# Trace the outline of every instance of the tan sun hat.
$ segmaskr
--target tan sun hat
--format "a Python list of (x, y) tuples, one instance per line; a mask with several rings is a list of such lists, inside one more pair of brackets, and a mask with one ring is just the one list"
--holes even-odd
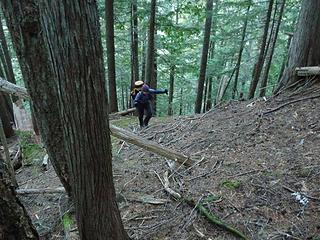
[(144, 83), (144, 82), (140, 80), (135, 82), (135, 86), (138, 87), (142, 86)]

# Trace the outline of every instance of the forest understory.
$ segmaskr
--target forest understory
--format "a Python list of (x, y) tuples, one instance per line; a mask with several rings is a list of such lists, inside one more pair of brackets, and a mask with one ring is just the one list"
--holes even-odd
[[(192, 207), (183, 200), (176, 199), (166, 191), (161, 181), (167, 171), (171, 189), (185, 198), (192, 198), (195, 203), (199, 203), (217, 217), (241, 232), (249, 239), (320, 239), (320, 158), (320, 88), (314, 87), (304, 91), (268, 98), (223, 104), (204, 114), (163, 119), (151, 118), (151, 126), (139, 131), (136, 117), (130, 117), (112, 121), (111, 123), (137, 133), (142, 137), (189, 156), (196, 163), (188, 167), (176, 165), (164, 158), (117, 139), (113, 138), (113, 169), (118, 203), (125, 228), (131, 239), (239, 239), (228, 231), (211, 223), (196, 208)], [(61, 239), (78, 239), (73, 207), (64, 193), (48, 194), (20, 195), (21, 200), (29, 213), (42, 239), (56, 240)], [(41, 161), (35, 159), (32, 163), (26, 164), (16, 173), (20, 189), (56, 188), (61, 186), (52, 166), (46, 171), (42, 170)]]

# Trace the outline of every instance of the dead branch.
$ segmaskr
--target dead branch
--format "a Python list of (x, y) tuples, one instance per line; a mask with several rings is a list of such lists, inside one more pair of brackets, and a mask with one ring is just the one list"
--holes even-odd
[(307, 97), (296, 99), (283, 104), (277, 107), (267, 111), (261, 113), (260, 116), (262, 116), (276, 111), (288, 105), (298, 102), (302, 101), (307, 100), (318, 98), (320, 97), (320, 94), (317, 95), (308, 97)]
[[(315, 200), (316, 201), (320, 201), (320, 198), (313, 197), (304, 193), (302, 194), (309, 199)], [(292, 193), (296, 192), (296, 191), (284, 185), (282, 185), (283, 188)]]
[(234, 235), (239, 237), (242, 239), (247, 239), (245, 235), (241, 232), (233, 227), (224, 222), (217, 217), (215, 216), (211, 213), (201, 204), (200, 203), (196, 204), (193, 200), (194, 199), (185, 199), (186, 202), (192, 207), (194, 207), (212, 223), (228, 231)]

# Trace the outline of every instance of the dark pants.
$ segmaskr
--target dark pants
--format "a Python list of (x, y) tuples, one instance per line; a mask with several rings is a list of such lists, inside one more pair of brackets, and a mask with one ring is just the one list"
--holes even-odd
[[(139, 123), (141, 127), (146, 126), (148, 126), (149, 120), (151, 119), (152, 115), (152, 107), (150, 102), (148, 102), (143, 104), (139, 104), (136, 106), (138, 113)], [(146, 114), (146, 115), (144, 119), (143, 119), (145, 112)]]

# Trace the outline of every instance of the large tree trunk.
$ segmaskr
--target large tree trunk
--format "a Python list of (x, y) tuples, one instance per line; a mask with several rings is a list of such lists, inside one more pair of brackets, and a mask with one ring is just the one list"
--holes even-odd
[(296, 30), (293, 37), (289, 52), (289, 57), (288, 64), (286, 68), (283, 76), (276, 91), (277, 92), (282, 89), (290, 86), (295, 84), (299, 79), (295, 74), (295, 68), (299, 67), (316, 66), (320, 66), (320, 20), (319, 16), (320, 8), (320, 1), (303, 0), (302, 5)]
[(120, 215), (117, 205), (112, 173), (111, 141), (109, 133), (106, 100), (104, 89), (104, 76), (103, 53), (99, 25), (99, 18), (96, 3), (91, 1), (75, 0), (65, 0), (61, 1), (43, 0), (41, 7), (41, 19), (48, 46), (51, 47), (50, 56), (52, 63), (52, 67), (56, 75), (53, 81), (60, 85), (59, 98), (59, 103), (64, 107), (59, 109), (63, 122), (63, 134), (66, 147), (65, 155), (70, 168), (74, 189), (73, 193), (75, 204), (78, 229), (81, 239), (128, 239), (122, 224)]
[(105, 0), (106, 29), (106, 33), (107, 57), (108, 73), (109, 95), (109, 109), (110, 113), (117, 112), (118, 110), (117, 95), (116, 78), (115, 57), (114, 35), (114, 21), (113, 0)]
[(131, 61), (132, 59), (131, 66), (132, 70), (131, 83), (131, 90), (134, 86), (134, 82), (139, 80), (139, 66), (138, 47), (138, 23), (137, 4), (137, 0), (133, 0), (131, 4)]
[(248, 96), (249, 100), (253, 98), (255, 94), (256, 88), (258, 84), (263, 66), (264, 62), (265, 52), (267, 39), (269, 26), (270, 21), (271, 17), (274, 0), (269, 0), (269, 4), (268, 8), (267, 15), (265, 22), (264, 31), (262, 38), (262, 42), (260, 47), (260, 51), (257, 62), (256, 63), (253, 72), (253, 77), (250, 86)]
[[(2, 24), (0, 24), (0, 38), (1, 44), (3, 51), (4, 54), (7, 71), (6, 71), (8, 75), (7, 76), (8, 81), (15, 84), (16, 82), (14, 74), (13, 68), (9, 51), (7, 43), (4, 32)], [(2, 23), (2, 19), (0, 15), (0, 23)]]
[(30, 219), (25, 209), (17, 197), (14, 189), (10, 180), (8, 170), (5, 166), (4, 160), (0, 154), (0, 239), (7, 240), (35, 240), (40, 239), (35, 229), (32, 224)]
[[(261, 85), (260, 90), (259, 97), (261, 97), (265, 96), (268, 82), (269, 73), (272, 61), (276, 43), (277, 42), (279, 30), (285, 5), (285, 0), (283, 0), (281, 4), (281, 6), (277, 22), (276, 28), (274, 32), (271, 37), (271, 43), (270, 52), (268, 56), (266, 65), (265, 70), (262, 77)], [(275, 21), (275, 20), (276, 19), (272, 20)]]
[(200, 113), (201, 111), (202, 102), (203, 96), (204, 84), (206, 76), (207, 63), (209, 47), (212, 18), (213, 0), (207, 0), (206, 9), (206, 14), (207, 14), (205, 22), (204, 35), (203, 45), (200, 66), (200, 70), (198, 82), (197, 93), (195, 105), (195, 113)]
[(58, 90), (56, 83), (52, 80), (54, 75), (50, 68), (50, 62), (46, 47), (42, 35), (43, 33), (41, 29), (39, 16), (38, 1), (32, 0), (28, 1), (12, 0), (1, 0), (2, 6), (16, 51), (20, 64), (22, 70), (22, 74), (27, 88), (32, 100), (32, 107), (40, 130), (41, 136), (46, 148), (51, 161), (59, 178), (69, 195), (71, 194), (71, 187), (65, 155), (66, 150), (63, 139), (62, 130), (62, 120), (59, 113), (59, 105), (57, 96)]
[(152, 82), (153, 84), (154, 72), (155, 72), (154, 67), (155, 51), (154, 53), (155, 47), (155, 24), (156, 4), (156, 0), (151, 0), (150, 15), (148, 37), (148, 44), (146, 57), (145, 70), (145, 74), (144, 79), (145, 77), (145, 81), (149, 86)]

